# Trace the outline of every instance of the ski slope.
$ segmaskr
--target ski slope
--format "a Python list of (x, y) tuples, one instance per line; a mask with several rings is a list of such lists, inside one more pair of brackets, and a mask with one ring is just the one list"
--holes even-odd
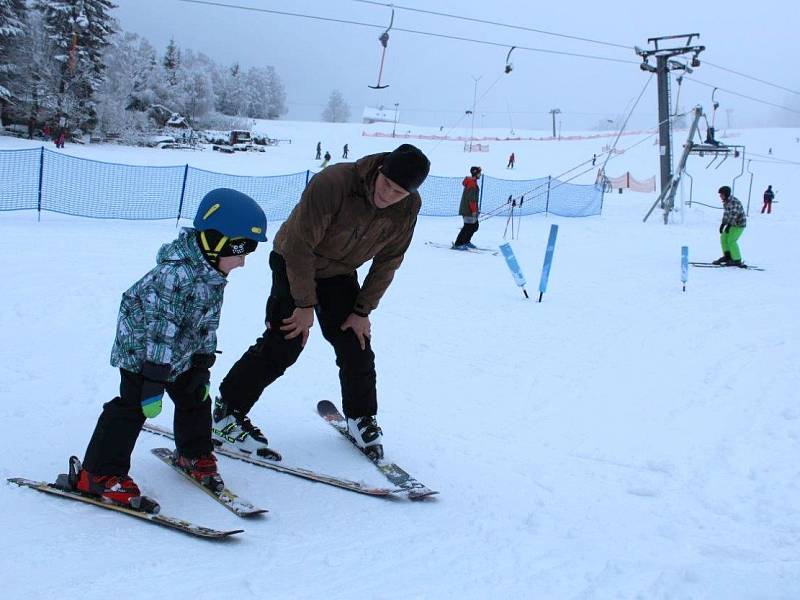
[[(744, 260), (767, 270), (691, 269), (686, 292), (680, 286), (680, 248), (688, 244), (691, 260), (713, 260), (720, 255), (717, 229), (722, 211), (697, 205), (684, 208), (667, 227), (658, 212), (642, 223), (655, 194), (607, 194), (602, 216), (580, 219), (536, 215), (520, 221), (512, 243), (533, 299), (525, 300), (501, 258), (428, 247), (424, 241), (452, 242), (460, 226), (460, 218), (421, 218), (406, 260), (372, 319), (380, 408), (387, 455), (441, 495), (424, 503), (370, 498), (220, 458), (220, 470), (228, 487), (271, 512), (259, 522), (238, 519), (153, 458), (149, 450), (169, 442), (142, 432), (133, 457), (132, 475), (145, 493), (159, 498), (164, 513), (220, 529), (244, 528), (245, 533), (223, 544), (203, 541), (93, 508), (0, 483), (3, 597), (10, 598), (378, 598), (628, 598), (791, 599), (800, 597), (800, 475), (798, 261), (794, 254), (800, 214), (793, 192), (799, 167), (753, 163), (753, 204), (741, 244)], [(0, 308), (0, 436), (3, 440), (2, 478), (55, 479), (72, 453), (82, 456), (103, 402), (115, 396), (119, 375), (108, 363), (121, 293), (152, 266), (158, 246), (176, 236), (175, 222), (98, 221), (45, 213), (0, 213), (0, 235), (6, 255)], [(317, 416), (315, 406), (321, 398), (338, 399), (338, 379), (332, 351), (315, 327), (300, 361), (266, 392), (250, 414), (289, 463), (384, 486), (380, 473)], [(311, 170), (317, 140), (336, 157), (348, 142), (352, 157), (393, 148), (393, 141), (360, 137), (361, 124), (260, 123), (271, 137), (291, 137), (293, 142), (250, 155), (68, 145), (64, 152), (101, 160), (142, 164), (190, 164), (215, 171), (260, 175)], [(437, 175), (463, 175), (476, 163), (490, 176), (524, 178), (560, 173), (598, 153), (609, 140), (492, 143), (490, 153), (464, 154), (462, 142), (420, 143)], [(269, 279), (267, 242), (229, 279), (219, 335), (220, 356), (211, 374), (214, 386), (261, 332)], [(748, 151), (800, 162), (799, 130), (737, 130)], [(658, 172), (657, 146), (648, 141), (610, 161), (607, 174), (646, 178)], [(706, 159), (692, 159), (695, 200), (718, 206), (717, 188), (739, 174), (740, 163), (705, 170)], [(534, 302), (547, 238), (552, 223), (560, 225), (549, 286), (542, 303)], [(503, 215), (483, 222), (473, 241), (496, 248), (509, 224)], [(777, 192), (773, 215), (759, 215), (761, 193), (771, 183)], [(0, 137), (0, 150), (35, 143)], [(746, 203), (749, 177), (746, 173), (734, 192)], [(156, 423), (171, 427), (170, 401)], [(510, 152), (516, 152), (517, 168), (504, 170)], [(269, 223), (270, 240), (280, 223)]]

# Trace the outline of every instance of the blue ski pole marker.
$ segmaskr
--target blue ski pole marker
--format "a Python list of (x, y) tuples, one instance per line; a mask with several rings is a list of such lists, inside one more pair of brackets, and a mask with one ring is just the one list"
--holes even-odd
[(558, 230), (558, 224), (552, 224), (550, 230), (543, 266), (539, 287), (539, 302), (541, 302), (542, 296), (546, 292), (556, 241)]
[(526, 280), (520, 268), (513, 251), (509, 243), (505, 243), (499, 246), (499, 247), (517, 285), (523, 289), (523, 292), (526, 298), (528, 297), (527, 291), (523, 288), (526, 284)]
[(683, 284), (683, 290), (685, 293), (686, 285), (688, 278), (688, 246), (682, 246), (681, 253), (681, 280)]

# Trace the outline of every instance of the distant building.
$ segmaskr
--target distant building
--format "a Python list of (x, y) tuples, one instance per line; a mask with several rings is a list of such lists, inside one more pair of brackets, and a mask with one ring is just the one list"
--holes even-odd
[(362, 114), (362, 123), (369, 124), (378, 122), (395, 123), (399, 117), (399, 113), (392, 109), (381, 106), (377, 108), (369, 107), (365, 107)]

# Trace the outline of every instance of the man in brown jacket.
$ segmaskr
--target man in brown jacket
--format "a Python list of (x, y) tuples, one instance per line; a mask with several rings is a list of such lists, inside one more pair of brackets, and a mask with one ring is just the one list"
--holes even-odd
[[(405, 143), (392, 152), (366, 156), (353, 163), (338, 163), (313, 176), (297, 204), (276, 235), (269, 261), (272, 272), (272, 287), (266, 308), (266, 330), (233, 366), (222, 382), (214, 410), (212, 432), (216, 441), (245, 453), (268, 455), (267, 438), (246, 416), (265, 388), (284, 373), (298, 358), (308, 338), (316, 312), (324, 338), (333, 346), (340, 375), (342, 406), (352, 437), (369, 455), (383, 457), (382, 433), (375, 420), (377, 411), (376, 378), (369, 317), (390, 284), (411, 241), (422, 200), (417, 190), (429, 173), (430, 163), (420, 149)], [(356, 269), (371, 259), (372, 263), (362, 286), (358, 281)]]

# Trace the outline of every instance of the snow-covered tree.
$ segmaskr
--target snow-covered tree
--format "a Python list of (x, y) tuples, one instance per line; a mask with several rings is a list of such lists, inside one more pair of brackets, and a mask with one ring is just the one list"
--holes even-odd
[(114, 37), (104, 56), (104, 62), (107, 67), (105, 80), (97, 92), (98, 116), (98, 128), (108, 134), (120, 135), (125, 139), (133, 139), (139, 131), (148, 128), (146, 110), (154, 103), (155, 93), (152, 87), (155, 79), (158, 75), (158, 63), (155, 50), (146, 40), (134, 34), (126, 33)]
[(267, 105), (267, 113), (266, 117), (269, 119), (277, 119), (288, 112), (286, 105), (286, 95), (285, 88), (281, 79), (278, 75), (276, 71), (272, 66), (266, 67), (267, 90), (266, 107)]
[(170, 86), (174, 87), (178, 85), (180, 77), (179, 73), (181, 66), (181, 52), (174, 40), (174, 38), (171, 38), (167, 46), (162, 63), (167, 82)]
[(4, 105), (20, 95), (21, 91), (19, 82), (22, 65), (19, 61), (20, 55), (18, 50), (26, 30), (26, 7), (25, 0), (0, 0), (0, 100)]
[(244, 116), (248, 99), (247, 88), (239, 64), (236, 63), (230, 67), (217, 70), (214, 80), (214, 89), (216, 97), (216, 109), (220, 112), (226, 115), (239, 115)]
[(68, 118), (68, 127), (78, 127), (85, 130), (92, 130), (97, 122), (95, 94), (104, 80), (103, 52), (116, 28), (116, 22), (110, 15), (110, 11), (117, 6), (109, 0), (36, 0), (35, 6), (42, 13), (42, 25), (51, 49), (52, 61), (57, 64), (58, 75), (56, 89), (48, 90), (50, 96), (54, 94), (57, 111)]
[(339, 90), (333, 90), (329, 96), (328, 103), (322, 114), (322, 120), (329, 122), (346, 122), (350, 115), (350, 108)]

